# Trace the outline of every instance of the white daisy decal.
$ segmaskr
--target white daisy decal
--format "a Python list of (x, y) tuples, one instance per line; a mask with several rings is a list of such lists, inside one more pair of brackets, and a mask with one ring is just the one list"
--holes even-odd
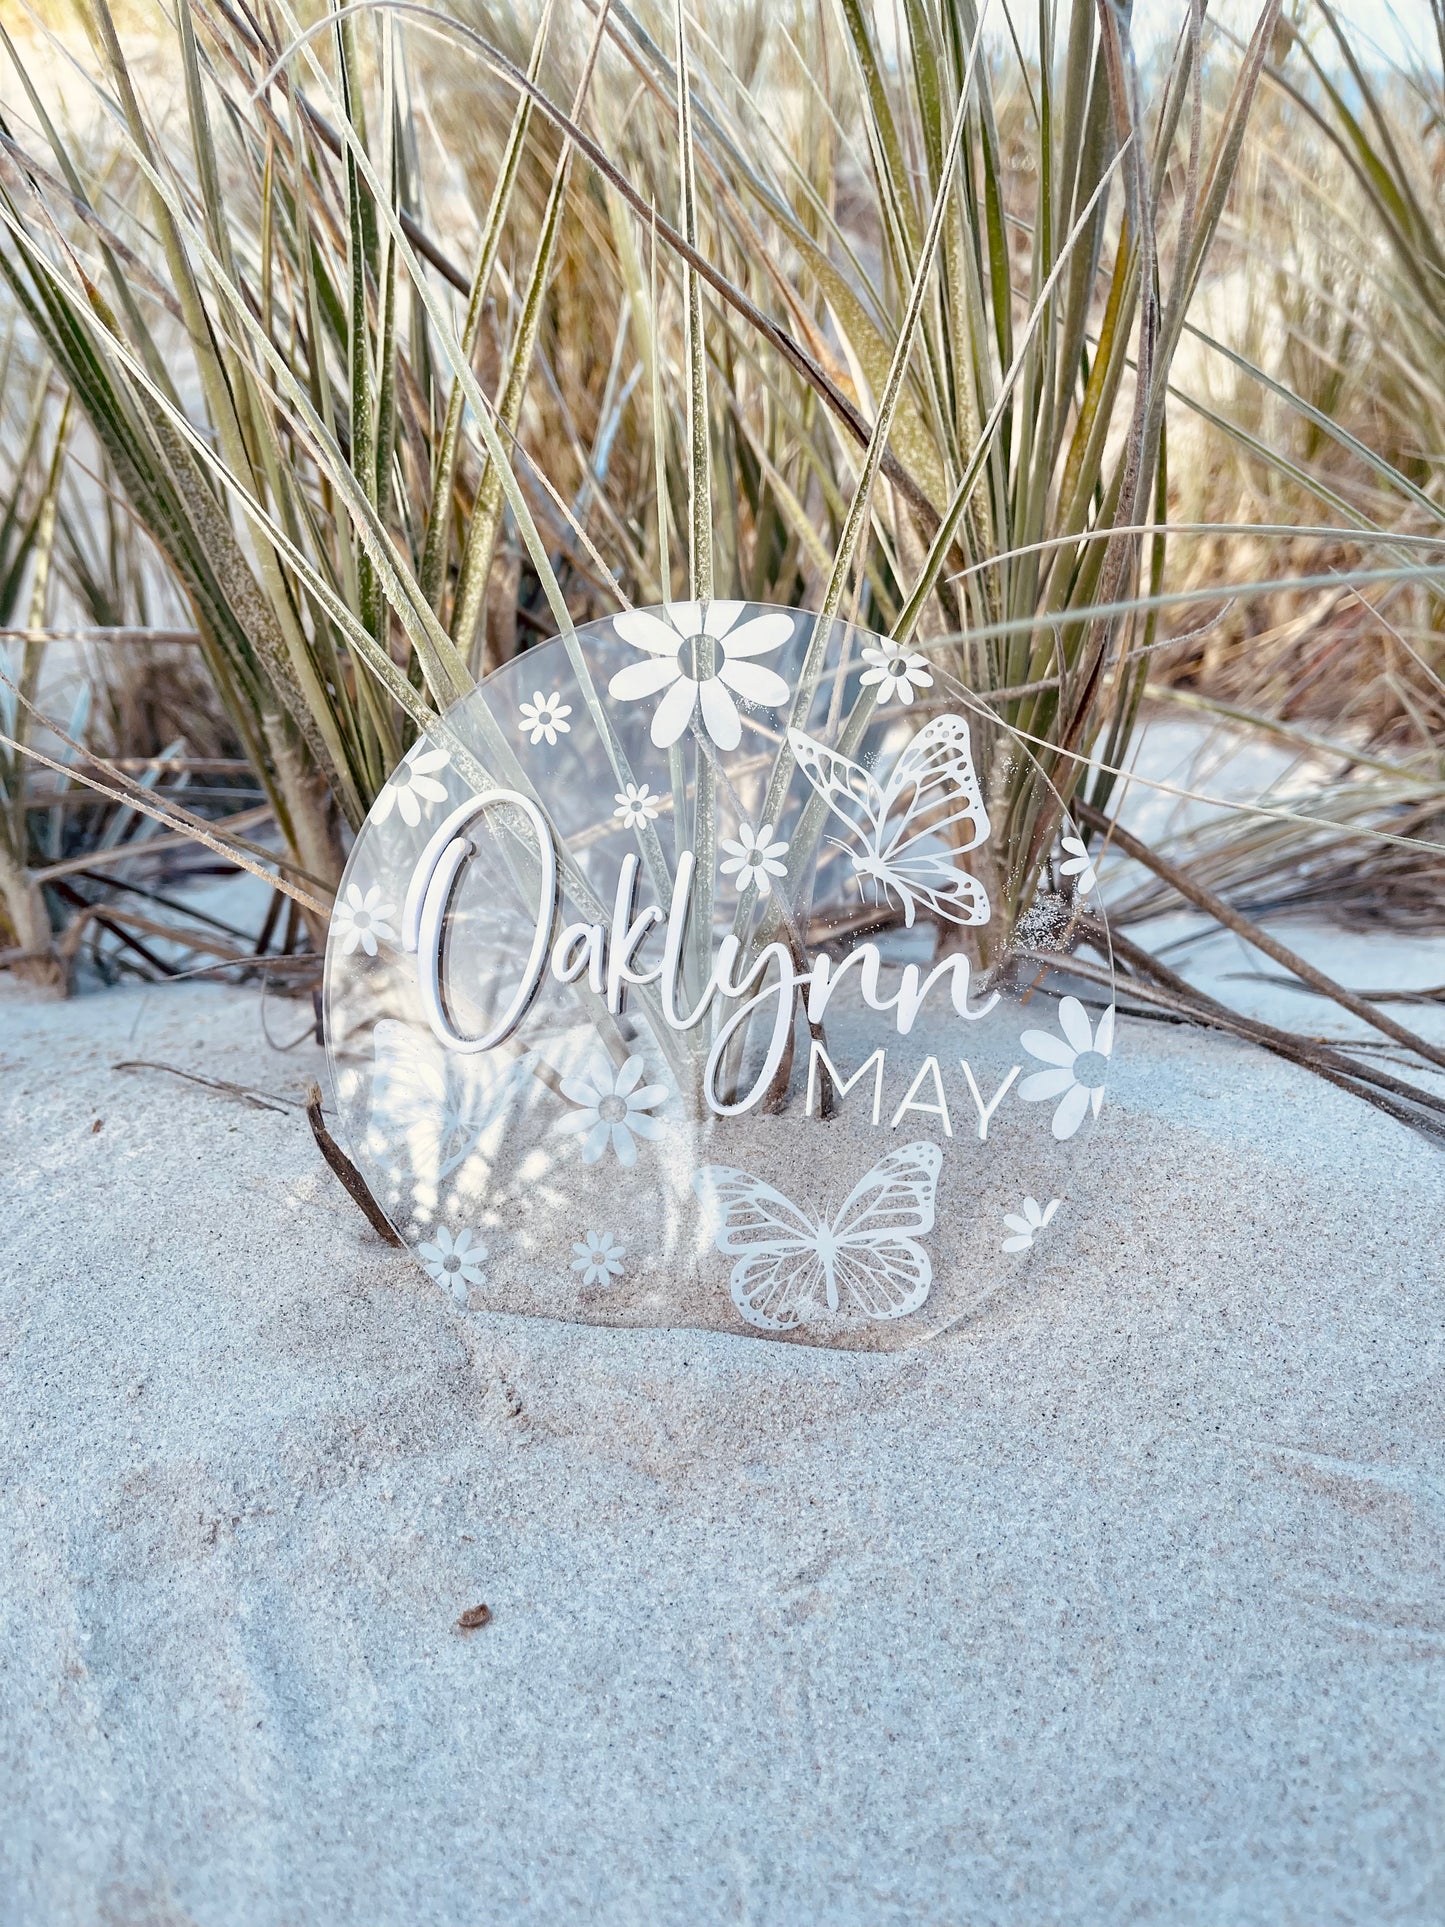
[(1005, 1238), (1000, 1249), (1007, 1254), (1030, 1249), (1038, 1232), (1048, 1225), (1058, 1208), (1061, 1200), (1052, 1198), (1042, 1209), (1032, 1196), (1023, 1199), (1020, 1213), (1005, 1213), (1003, 1222), (1012, 1235)]
[(786, 876), (786, 865), (780, 860), (790, 848), (787, 842), (773, 840), (773, 825), (765, 823), (756, 829), (745, 823), (739, 826), (739, 840), (722, 839), (721, 847), (730, 854), (720, 865), (721, 874), (737, 878), (735, 886), (740, 895), (750, 884), (755, 884), (761, 897), (769, 896), (771, 888), (770, 878)]
[(651, 794), (649, 785), (626, 784), (624, 791), (615, 793), (616, 808), (613, 813), (627, 829), (640, 829), (648, 822), (657, 818), (660, 806), (660, 799)]
[(566, 719), (572, 712), (571, 705), (562, 702), (560, 691), (554, 691), (546, 697), (537, 689), (531, 703), (525, 702), (520, 703), (518, 727), (534, 746), (544, 740), (551, 746), (555, 746), (558, 734), (570, 733), (570, 726)]
[(932, 686), (933, 678), (922, 655), (908, 652), (896, 641), (884, 640), (877, 646), (866, 646), (862, 652), (863, 658), (870, 666), (859, 678), (863, 687), (877, 686), (877, 705), (882, 706), (895, 696), (903, 705), (913, 702), (915, 690)]
[(1068, 858), (1059, 864), (1059, 874), (1064, 877), (1076, 877), (1078, 893), (1085, 896), (1093, 891), (1097, 883), (1097, 874), (1085, 843), (1076, 833), (1062, 836), (1061, 845)]
[(612, 1234), (591, 1230), (586, 1233), (584, 1240), (574, 1243), (572, 1248), (575, 1255), (570, 1269), (581, 1274), (581, 1284), (585, 1287), (610, 1285), (613, 1278), (622, 1275), (625, 1252)]
[(1026, 1076), (1017, 1087), (1020, 1098), (1032, 1102), (1061, 1098), (1052, 1121), (1052, 1135), (1060, 1141), (1072, 1137), (1089, 1111), (1097, 1118), (1103, 1099), (1113, 1038), (1115, 1012), (1112, 1006), (1105, 1010), (1093, 1030), (1083, 1004), (1075, 997), (1067, 996), (1061, 1000), (1058, 1013), (1062, 1037), (1040, 1030), (1025, 1031), (1020, 1039), (1023, 1048), (1052, 1068)]
[(644, 1069), (642, 1057), (633, 1055), (615, 1072), (606, 1060), (598, 1058), (584, 1076), (575, 1076), (562, 1081), (561, 1092), (577, 1109), (560, 1120), (555, 1128), (566, 1135), (586, 1134), (582, 1146), (583, 1162), (594, 1163), (601, 1158), (610, 1143), (619, 1163), (628, 1168), (637, 1162), (637, 1139), (655, 1139), (663, 1134), (664, 1124), (648, 1114), (669, 1095), (665, 1084), (642, 1084)]
[(379, 940), (395, 940), (396, 932), (386, 919), (395, 913), (395, 904), (381, 901), (381, 886), (373, 885), (363, 894), (358, 885), (347, 886), (344, 901), (336, 904), (332, 917), (332, 929), (340, 942), (343, 954), (352, 956), (359, 946), (371, 957), (377, 954)]
[(647, 653), (649, 660), (629, 665), (612, 676), (608, 691), (615, 700), (629, 702), (661, 695), (651, 722), (651, 741), (662, 749), (679, 741), (700, 706), (702, 724), (712, 742), (725, 752), (736, 748), (741, 738), (741, 722), (735, 696), (750, 704), (776, 707), (789, 701), (790, 689), (781, 676), (752, 659), (778, 649), (793, 633), (793, 617), (778, 612), (738, 622), (745, 603), (714, 601), (706, 606), (692, 601), (670, 605), (669, 622), (643, 610), (626, 611), (612, 620), (619, 638)]
[(454, 1235), (444, 1226), (437, 1226), (432, 1241), (420, 1243), (417, 1254), (428, 1273), (436, 1283), (446, 1289), (458, 1304), (465, 1306), (468, 1301), (468, 1287), (483, 1282), (483, 1266), (488, 1254), (486, 1245), (475, 1239), (469, 1229), (463, 1228)]
[(383, 787), (372, 808), (372, 822), (385, 822), (394, 808), (405, 824), (413, 828), (418, 826), (424, 813), (429, 814), (433, 804), (447, 800), (446, 787), (436, 779), (435, 772), (450, 764), (449, 751), (426, 747), (425, 739), (421, 739), (401, 762)]

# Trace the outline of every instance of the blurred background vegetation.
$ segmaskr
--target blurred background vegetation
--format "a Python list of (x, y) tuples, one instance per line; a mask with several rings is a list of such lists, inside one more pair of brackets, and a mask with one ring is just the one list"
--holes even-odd
[[(350, 836), (414, 735), (485, 673), (566, 624), (692, 592), (797, 604), (856, 619), (944, 660), (1034, 747), (1103, 864), (1119, 965), (1137, 1007), (1250, 1035), (1429, 1131), (1443, 1122), (1427, 1076), (1445, 1054), (1296, 955), (1274, 927), (1291, 913), (1434, 935), (1445, 920), (1445, 495), (1445, 0), (1427, 0), (1409, 40), (1383, 49), (1320, 0), (1210, 9), (960, 0), (634, 0), (289, 7), (281, 0), (16, 0), (0, 34), (0, 962), (57, 985), (215, 971), (311, 978)], [(1189, 986), (1146, 939), (1179, 911), (1231, 931), (1370, 1029), (1377, 1054), (1273, 1029)], [(1060, 863), (1058, 812), (1020, 776), (1006, 799), (998, 858), (1012, 917), (1101, 971), (1103, 946)], [(1164, 782), (1149, 746), (1186, 727), (1207, 759)], [(1209, 786), (1209, 758), (1256, 774)]]

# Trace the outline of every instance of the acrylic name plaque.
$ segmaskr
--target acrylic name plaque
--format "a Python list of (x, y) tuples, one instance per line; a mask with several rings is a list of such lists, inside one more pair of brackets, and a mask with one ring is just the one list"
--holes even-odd
[[(613, 1325), (695, 1326), (861, 1348), (896, 1348), (947, 1327), (1056, 1240), (1070, 1210), (1070, 1175), (1103, 1103), (1113, 1039), (1112, 977), (1091, 859), (1025, 743), (930, 657), (794, 610), (720, 601), (625, 613), (532, 648), (484, 681), (395, 770), (356, 840), (334, 912), (326, 961), (326, 1033), (342, 1139), (404, 1242), (456, 1304)], [(1088, 974), (1069, 974), (1074, 924), (1091, 929)]]

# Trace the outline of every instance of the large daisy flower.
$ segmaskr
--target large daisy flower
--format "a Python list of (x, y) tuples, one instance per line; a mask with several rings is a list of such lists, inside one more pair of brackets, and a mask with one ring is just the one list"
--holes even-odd
[(1027, 1102), (1061, 1099), (1052, 1121), (1052, 1135), (1061, 1141), (1074, 1135), (1089, 1111), (1097, 1118), (1103, 1099), (1113, 1038), (1115, 1012), (1112, 1006), (1105, 1010), (1093, 1030), (1081, 1001), (1068, 995), (1061, 1000), (1058, 1016), (1062, 1037), (1042, 1030), (1026, 1030), (1020, 1040), (1024, 1049), (1051, 1067), (1025, 1077), (1018, 1086), (1019, 1096)]
[(596, 1163), (610, 1144), (620, 1164), (628, 1168), (637, 1162), (637, 1138), (656, 1139), (665, 1131), (662, 1122), (648, 1114), (669, 1095), (666, 1084), (641, 1084), (644, 1068), (642, 1057), (633, 1055), (615, 1073), (606, 1059), (597, 1058), (585, 1075), (569, 1077), (561, 1085), (562, 1094), (578, 1108), (560, 1120), (555, 1129), (569, 1135), (585, 1133), (581, 1151), (585, 1163)]
[(727, 752), (737, 747), (741, 737), (741, 722), (734, 696), (747, 703), (776, 707), (789, 701), (790, 689), (781, 676), (751, 659), (779, 648), (792, 635), (793, 617), (782, 613), (763, 614), (738, 623), (745, 603), (715, 601), (706, 605), (690, 601), (671, 605), (668, 622), (647, 611), (629, 610), (612, 619), (618, 637), (646, 653), (649, 660), (626, 666), (611, 678), (608, 691), (616, 701), (635, 701), (661, 695), (652, 718), (651, 739), (658, 748), (668, 748), (682, 737), (699, 706), (704, 728), (715, 746)]

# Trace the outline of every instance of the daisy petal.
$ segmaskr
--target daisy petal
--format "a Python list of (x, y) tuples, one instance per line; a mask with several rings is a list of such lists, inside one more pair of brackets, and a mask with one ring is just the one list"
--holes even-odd
[(600, 1101), (602, 1094), (591, 1077), (573, 1076), (563, 1080), (560, 1086), (561, 1092), (570, 1102), (586, 1107), (596, 1109)]
[(1001, 1246), (1001, 1250), (1006, 1253), (1018, 1252), (1030, 1248), (1032, 1241), (1032, 1235), (1027, 1233), (1005, 1239)]
[(600, 1127), (605, 1130), (610, 1128), (613, 1148), (621, 1165), (626, 1169), (635, 1165), (637, 1158), (637, 1149), (635, 1141), (628, 1128), (619, 1122), (609, 1126)]
[(680, 675), (663, 697), (654, 713), (650, 733), (652, 742), (659, 748), (668, 748), (682, 737), (691, 718), (698, 694), (698, 683)]
[(619, 701), (631, 701), (651, 696), (677, 680), (682, 673), (675, 658), (646, 660), (630, 664), (613, 675), (608, 686), (610, 696)]
[(621, 612), (613, 618), (614, 632), (626, 642), (655, 655), (676, 657), (682, 639), (677, 631), (654, 615), (640, 610)]
[(1100, 1017), (1094, 1040), (1094, 1049), (1107, 1057), (1111, 1053), (1114, 1034), (1116, 1010), (1114, 1006), (1110, 1006)]
[(1068, 1139), (1076, 1132), (1082, 1122), (1089, 1105), (1089, 1094), (1085, 1087), (1076, 1084), (1066, 1092), (1054, 1116), (1052, 1123), (1052, 1135), (1059, 1140)]
[(738, 746), (741, 736), (741, 724), (736, 707), (719, 678), (712, 678), (700, 686), (701, 707), (704, 725), (710, 738), (717, 747), (730, 752)]
[(1093, 1048), (1093, 1038), (1088, 1016), (1081, 1002), (1076, 997), (1068, 996), (1061, 1000), (1059, 1008), (1059, 1022), (1064, 1035), (1075, 1052), (1087, 1052)]
[(645, 1085), (642, 1089), (632, 1091), (629, 1097), (629, 1107), (636, 1110), (649, 1110), (664, 1101), (669, 1094), (668, 1087), (662, 1083)]
[(1020, 1041), (1023, 1048), (1044, 1062), (1059, 1065), (1071, 1066), (1079, 1048), (1088, 1049), (1088, 1044), (1072, 1049), (1053, 1033), (1036, 1030), (1029, 1030), (1022, 1034)]
[(787, 702), (790, 695), (789, 686), (781, 676), (765, 666), (749, 662), (726, 662), (719, 671), (719, 679), (747, 701), (766, 706), (777, 707)]
[(567, 1113), (555, 1123), (554, 1129), (561, 1135), (576, 1135), (593, 1127), (598, 1121), (597, 1112), (593, 1109), (583, 1109)]
[(1020, 1099), (1031, 1102), (1050, 1099), (1072, 1088), (1079, 1089), (1084, 1088), (1074, 1085), (1071, 1067), (1061, 1067), (1036, 1073), (1022, 1079), (1018, 1087)]
[(719, 639), (728, 635), (746, 604), (738, 601), (714, 601), (708, 606), (702, 625), (702, 633), (713, 639)]
[(626, 1060), (616, 1076), (613, 1088), (617, 1096), (625, 1096), (635, 1088), (644, 1073), (643, 1061), (640, 1056), (633, 1055)]
[(664, 1134), (666, 1127), (663, 1122), (642, 1112), (631, 1112), (628, 1117), (626, 1126), (617, 1126), (641, 1138), (649, 1140), (655, 1140)]
[(726, 655), (731, 660), (766, 653), (780, 646), (790, 638), (793, 632), (793, 617), (782, 613), (773, 613), (753, 618), (728, 634), (726, 640)]
[(599, 1160), (605, 1151), (609, 1135), (615, 1129), (605, 1120), (599, 1119), (589, 1133), (582, 1146), (582, 1154), (584, 1162), (593, 1163)]

